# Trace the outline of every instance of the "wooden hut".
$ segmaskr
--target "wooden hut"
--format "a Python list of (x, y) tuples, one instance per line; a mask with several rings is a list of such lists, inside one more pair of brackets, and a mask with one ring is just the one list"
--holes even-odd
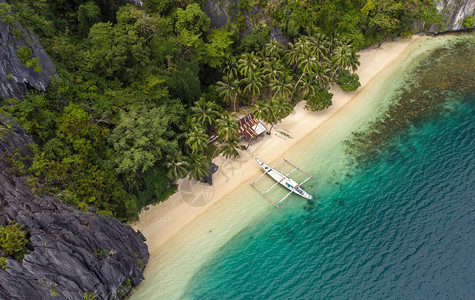
[(238, 132), (242, 138), (244, 138), (250, 143), (252, 140), (261, 135), (266, 131), (266, 127), (258, 120), (251, 114), (247, 114), (249, 115), (242, 115), (238, 117)]

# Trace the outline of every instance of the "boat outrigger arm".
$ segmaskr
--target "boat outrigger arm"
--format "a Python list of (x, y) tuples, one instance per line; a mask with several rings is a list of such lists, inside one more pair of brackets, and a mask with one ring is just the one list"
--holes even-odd
[[(300, 186), (310, 179), (314, 177), (294, 165), (286, 160), (285, 159), (275, 165), (271, 167), (263, 162), (256, 158), (256, 160), (259, 164), (264, 173), (255, 180), (251, 185), (255, 190), (275, 206), (278, 208), (280, 203), (290, 196), (290, 194), (295, 193), (300, 196), (307, 199), (312, 200), (313, 196), (304, 191)], [(290, 192), (284, 196), (281, 200), (275, 203), (266, 196), (278, 183), (290, 190)], [(255, 183), (260, 179), (267, 174), (277, 182), (273, 185), (263, 193), (255, 187)], [(275, 167), (285, 161), (294, 167), (294, 169), (285, 175), (276, 170), (275, 171)], [(302, 172), (308, 176), (305, 180), (299, 183), (288, 177), (291, 174), (297, 170)]]

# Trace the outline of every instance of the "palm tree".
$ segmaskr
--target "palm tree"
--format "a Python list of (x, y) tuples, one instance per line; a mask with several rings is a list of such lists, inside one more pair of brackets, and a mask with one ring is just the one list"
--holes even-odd
[(277, 98), (273, 100), (271, 104), (273, 112), (275, 116), (275, 121), (273, 125), (289, 115), (293, 110), (293, 106), (284, 98)]
[(244, 146), (239, 144), (239, 140), (235, 137), (233, 137), (224, 141), (224, 142), (220, 147), (220, 148), (219, 152), (222, 153), (225, 158), (239, 158), (239, 150), (244, 150), (245, 148)]
[(305, 99), (309, 94), (313, 94), (315, 91), (315, 78), (312, 73), (312, 75), (309, 75), (303, 76), (298, 87), (298, 92), (301, 93), (302, 93), (302, 97)]
[(271, 124), (271, 126), (267, 134), (270, 134), (272, 129), (274, 125), (287, 116), (292, 112), (293, 108), (291, 104), (285, 98), (280, 97), (272, 99), (271, 104), (266, 104), (262, 110), (263, 111), (262, 118), (266, 123)]
[(297, 88), (299, 85), (301, 81), (304, 76), (315, 76), (315, 75), (321, 68), (321, 64), (317, 59), (317, 58), (312, 55), (311, 51), (307, 50), (299, 57), (298, 62), (298, 68), (301, 72), (301, 74), (294, 87), (292, 91), (291, 95), (288, 102), (292, 102), (293, 96), (297, 90)]
[(262, 72), (264, 79), (265, 79), (269, 82), (279, 80), (284, 77), (285, 73), (285, 68), (281, 63), (279, 59), (271, 58), (273, 59), (266, 60), (263, 65)]
[(252, 114), (253, 114), (255, 118), (263, 120), (265, 120), (266, 116), (268, 113), (269, 108), (269, 104), (265, 103), (266, 102), (258, 101), (252, 108)]
[(329, 49), (329, 43), (327, 38), (324, 34), (320, 33), (317, 33), (308, 39), (312, 42), (310, 47), (316, 58), (320, 61), (322, 61), (328, 57)]
[(272, 40), (270, 43), (266, 44), (262, 50), (262, 53), (261, 53), (264, 58), (269, 58), (280, 59), (282, 55), (283, 51), (283, 49), (282, 45), (277, 42), (276, 40)]
[(209, 174), (209, 170), (208, 168), (210, 164), (210, 161), (206, 158), (208, 157), (196, 154), (192, 154), (190, 157), (191, 165), (190, 175), (193, 179), (199, 180), (204, 176)]
[(349, 68), (355, 73), (360, 64), (359, 60), (360, 56), (356, 51), (356, 49), (352, 48), (351, 51), (350, 60), (350, 64)]
[(224, 113), (221, 117), (217, 122), (217, 129), (218, 135), (224, 139), (224, 141), (237, 137), (238, 133), (238, 124), (236, 120), (231, 117), (228, 113)]
[(331, 54), (332, 53), (345, 44), (339, 37), (338, 34), (334, 34), (332, 33), (328, 39), (329, 50)]
[(310, 73), (314, 73), (318, 70), (319, 62), (319, 61), (312, 52), (311, 50), (306, 50), (300, 56), (297, 62), (297, 66), (299, 71), (303, 73), (309, 74)]
[(292, 79), (289, 75), (283, 79), (279, 81), (275, 80), (271, 82), (271, 90), (273, 93), (273, 97), (282, 97), (286, 99), (289, 99), (291, 95), (293, 90)]
[(256, 96), (260, 94), (263, 87), (262, 77), (261, 77), (259, 72), (256, 72), (252, 73), (247, 77), (242, 80), (245, 86), (243, 90), (244, 94), (251, 97), (251, 105), (253, 104), (253, 100), (257, 97)]
[(177, 179), (185, 177), (188, 173), (188, 170), (190, 166), (189, 162), (187, 158), (187, 157), (182, 156), (181, 152), (179, 152), (172, 155), (167, 156), (167, 160), (165, 164), (168, 170), (167, 173), (168, 178), (174, 181), (178, 180)]
[(314, 77), (314, 81), (317, 86), (318, 86), (322, 89), (324, 89), (328, 87), (330, 83), (330, 78), (329, 76), (330, 72), (330, 68), (326, 69), (321, 68), (316, 74), (312, 74)]
[(181, 125), (180, 123), (179, 127), (182, 132), (177, 135), (177, 137), (180, 141), (182, 139), (186, 140), (187, 135), (190, 130), (195, 126), (196, 126), (196, 122), (193, 118), (192, 116), (188, 116), (185, 121)]
[(208, 136), (205, 131), (201, 126), (193, 126), (189, 132), (187, 132), (186, 137), (185, 144), (191, 152), (192, 154), (197, 153), (201, 153), (207, 148)]
[(234, 112), (236, 112), (236, 99), (239, 93), (240, 93), (239, 84), (239, 80), (235, 79), (230, 78), (232, 77), (224, 76), (222, 81), (218, 81), (217, 84), (217, 91), (220, 97), (221, 97), (227, 102), (232, 102), (233, 104)]
[(302, 55), (302, 44), (297, 43), (295, 44), (289, 43), (289, 49), (285, 51), (285, 60), (287, 64), (291, 67), (294, 72), (296, 69), (299, 57)]
[(269, 136), (271, 133), (271, 131), (274, 125), (277, 121), (275, 111), (275, 106), (273, 105), (273, 101), (270, 101), (272, 102), (268, 104), (266, 103), (263, 104), (262, 112), (260, 116), (260, 120), (261, 119), (268, 124), (271, 124), (271, 126), (268, 132), (267, 133)]
[(219, 115), (219, 107), (215, 102), (208, 101), (203, 97), (196, 101), (194, 105), (191, 109), (193, 118), (202, 126), (205, 128), (214, 125)]
[(259, 62), (254, 52), (250, 52), (252, 53), (246, 53), (242, 54), (240, 59), (238, 61), (238, 67), (240, 71), (240, 74), (245, 77), (249, 77), (257, 70), (259, 66)]
[(233, 56), (231, 57), (230, 57), (227, 64), (224, 68), (223, 70), (226, 75), (230, 80), (233, 79), (238, 79), (239, 77), (239, 70), (237, 62), (235, 57)]

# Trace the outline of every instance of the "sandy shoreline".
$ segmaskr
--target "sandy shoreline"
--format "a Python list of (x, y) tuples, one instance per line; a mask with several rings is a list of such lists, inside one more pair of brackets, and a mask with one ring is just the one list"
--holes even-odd
[(142, 232), (146, 238), (151, 256), (156, 255), (158, 249), (181, 230), (189, 223), (212, 206), (220, 201), (237, 188), (248, 183), (261, 172), (253, 157), (258, 157), (270, 164), (282, 157), (285, 153), (324, 123), (354, 98), (381, 72), (406, 52), (405, 50), (420, 38), (414, 37), (410, 39), (393, 42), (385, 43), (379, 48), (366, 49), (360, 52), (360, 59), (361, 65), (357, 72), (360, 77), (361, 87), (355, 92), (347, 93), (338, 88), (332, 88), (331, 92), (334, 94), (332, 107), (322, 112), (312, 112), (304, 110), (304, 101), (300, 102), (295, 108), (293, 113), (274, 127), (286, 129), (292, 133), (293, 139), (286, 139), (272, 131), (272, 135), (267, 135), (252, 144), (249, 149), (241, 152), (241, 158), (236, 160), (227, 160), (220, 156), (212, 161), (220, 167), (213, 177), (213, 186), (198, 183), (191, 186), (186, 182), (180, 182), (180, 190), (165, 201), (142, 211), (138, 222), (131, 224), (133, 228)]

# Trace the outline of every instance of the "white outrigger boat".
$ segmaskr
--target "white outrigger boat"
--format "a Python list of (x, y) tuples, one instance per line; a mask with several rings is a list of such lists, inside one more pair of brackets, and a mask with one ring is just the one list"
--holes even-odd
[[(278, 208), (280, 203), (290, 196), (290, 194), (294, 193), (304, 198), (311, 200), (313, 199), (313, 196), (304, 191), (300, 186), (310, 179), (314, 177), (289, 162), (285, 159), (275, 165), (271, 167), (263, 162), (256, 158), (256, 160), (264, 172), (261, 176), (254, 181), (251, 185), (256, 191)], [(266, 196), (277, 184), (280, 184), (291, 191), (279, 201), (275, 203)], [(267, 174), (277, 182), (263, 193), (255, 187), (255, 183), (265, 175)], [(285, 161), (294, 167), (292, 171), (285, 175), (273, 168)], [(288, 177), (292, 173), (297, 170), (302, 172), (308, 176), (305, 180), (300, 183), (298, 183), (294, 180)]]

